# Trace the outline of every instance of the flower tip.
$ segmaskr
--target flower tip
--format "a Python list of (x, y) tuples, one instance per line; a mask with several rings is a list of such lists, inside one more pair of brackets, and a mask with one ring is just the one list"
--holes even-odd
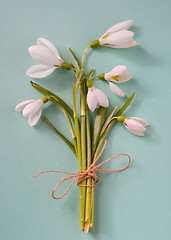
[(134, 46), (139, 45), (140, 45), (140, 43), (135, 41), (134, 42)]
[(37, 43), (38, 45), (40, 41), (45, 40), (46, 40), (46, 39), (42, 37), (38, 37), (40, 38), (37, 38)]
[(26, 75), (30, 77), (29, 72), (29, 70), (27, 70), (26, 73)]
[(32, 51), (34, 47), (35, 46), (30, 46), (28, 49), (29, 54), (31, 55)]
[(123, 91), (123, 93), (118, 96), (122, 97), (125, 97), (125, 93)]
[(36, 125), (36, 123), (33, 123), (28, 121), (29, 126), (32, 127)]
[(16, 111), (20, 111), (18, 107), (18, 104), (15, 108)]
[(26, 71), (26, 75), (31, 78), (37, 78), (33, 76), (30, 72), (30, 68)]

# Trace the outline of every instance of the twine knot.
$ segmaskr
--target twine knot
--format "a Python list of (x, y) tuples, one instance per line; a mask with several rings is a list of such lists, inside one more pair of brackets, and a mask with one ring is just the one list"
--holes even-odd
[[(95, 169), (90, 168), (92, 169), (90, 169), (79, 171), (79, 177), (77, 182), (77, 186), (88, 187), (95, 187), (93, 186), (99, 182), (99, 179), (96, 174), (94, 170)], [(94, 185), (87, 185), (79, 184), (86, 179), (89, 179), (87, 178), (92, 178), (94, 181)]]
[[(95, 165), (98, 160), (104, 151), (105, 147), (106, 149), (107, 140), (105, 140), (105, 142), (101, 151), (97, 157), (93, 162), (88, 168), (87, 170), (81, 170), (77, 173), (68, 172), (51, 170), (52, 171), (42, 171), (40, 172), (36, 175), (31, 178), (33, 178), (38, 176), (43, 173), (48, 173), (52, 172), (57, 173), (62, 173), (66, 174), (71, 175), (71, 176), (64, 178), (60, 181), (57, 183), (52, 192), (52, 197), (55, 199), (60, 199), (64, 197), (67, 193), (70, 188), (74, 183), (76, 180), (79, 187), (88, 187), (93, 188), (95, 184), (99, 183), (99, 179), (97, 175), (96, 176), (96, 172), (100, 172), (104, 173), (115, 172), (121, 171), (125, 169), (130, 165), (131, 161), (131, 159), (129, 155), (127, 154), (118, 154), (108, 159), (97, 165)], [(111, 170), (99, 169), (100, 166), (109, 161), (119, 156), (127, 156), (129, 161), (128, 162), (126, 166), (122, 168), (114, 170)], [(55, 197), (54, 194), (57, 188), (61, 183), (70, 179), (73, 179), (71, 178), (75, 178), (72, 182), (68, 187), (64, 193), (59, 197)], [(87, 179), (89, 179), (89, 178), (93, 179), (93, 184), (91, 185), (83, 185), (82, 182)]]

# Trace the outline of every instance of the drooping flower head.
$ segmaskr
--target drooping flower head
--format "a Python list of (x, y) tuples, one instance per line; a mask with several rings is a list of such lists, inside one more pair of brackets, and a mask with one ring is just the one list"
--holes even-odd
[(87, 102), (89, 109), (93, 112), (95, 109), (100, 107), (100, 106), (104, 107), (108, 107), (109, 105), (109, 101), (107, 97), (104, 92), (103, 92), (94, 86), (93, 82), (89, 80), (87, 82), (88, 91), (87, 96)]
[(90, 47), (95, 48), (101, 46), (105, 46), (113, 48), (126, 48), (131, 47), (137, 45), (139, 45), (139, 43), (133, 40), (134, 33), (131, 31), (126, 30), (132, 25), (133, 21), (134, 20), (129, 20), (127, 21), (121, 22), (112, 26), (112, 27), (108, 29), (102, 37), (98, 40), (93, 41), (90, 45)]
[(121, 97), (124, 97), (125, 95), (123, 91), (117, 86), (112, 82), (121, 83), (122, 83), (127, 81), (131, 79), (132, 77), (130, 73), (128, 71), (126, 66), (122, 65), (119, 65), (115, 67), (109, 72), (104, 74), (100, 74), (98, 77), (101, 79), (104, 79), (108, 81), (109, 83), (110, 88), (113, 93)]
[(29, 118), (28, 121), (29, 125), (32, 126), (36, 125), (36, 124), (39, 120), (41, 116), (42, 112), (42, 108), (44, 104), (48, 101), (46, 97), (42, 97), (41, 99), (35, 100), (27, 100), (23, 102), (22, 102), (16, 106), (15, 110), (18, 111), (22, 112), (23, 115), (26, 119), (27, 117)]
[(146, 131), (146, 127), (150, 124), (148, 122), (141, 118), (136, 117), (132, 117), (126, 118), (124, 116), (120, 116), (116, 118), (118, 119), (117, 120), (122, 123), (124, 124), (124, 125), (127, 129), (127, 130), (136, 135), (140, 136), (144, 136), (144, 131)]
[(43, 78), (49, 75), (57, 68), (63, 68), (67, 70), (70, 70), (72, 67), (67, 63), (62, 60), (57, 49), (56, 48), (51, 42), (46, 39), (42, 38), (38, 38), (37, 41), (37, 45), (32, 46), (29, 48), (29, 52), (32, 57), (35, 61), (39, 63), (39, 65), (35, 65), (28, 69), (26, 73), (29, 77), (36, 78)]

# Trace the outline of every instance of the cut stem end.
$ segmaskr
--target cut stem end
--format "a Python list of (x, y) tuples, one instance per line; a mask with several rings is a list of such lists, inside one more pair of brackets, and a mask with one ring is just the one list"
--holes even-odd
[(87, 222), (85, 222), (84, 232), (87, 234), (89, 231), (89, 229), (90, 225), (88, 220)]

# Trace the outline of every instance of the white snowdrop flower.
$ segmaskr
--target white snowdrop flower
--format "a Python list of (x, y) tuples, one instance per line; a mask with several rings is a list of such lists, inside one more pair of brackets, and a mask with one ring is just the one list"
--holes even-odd
[(60, 67), (66, 69), (66, 70), (70, 70), (71, 68), (70, 64), (67, 63), (62, 60), (57, 49), (56, 48), (51, 42), (46, 39), (42, 38), (38, 38), (37, 41), (37, 45), (32, 46), (29, 48), (29, 52), (33, 59), (34, 60), (39, 63), (39, 65), (35, 65), (29, 68), (26, 73), (29, 77), (36, 78), (43, 78), (51, 74), (55, 69)]
[(125, 96), (124, 92), (117, 86), (113, 83), (110, 82), (113, 82), (120, 83), (125, 82), (131, 79), (132, 77), (128, 71), (126, 66), (122, 65), (119, 65), (115, 67), (109, 72), (104, 74), (100, 74), (98, 77), (101, 79), (105, 79), (105, 80), (109, 81), (109, 84), (110, 88), (114, 94), (119, 95), (117, 96), (123, 97)]
[(97, 108), (99, 108), (99, 106), (106, 107), (110, 106), (109, 105), (109, 101), (107, 97), (104, 92), (103, 92), (97, 88), (93, 85), (92, 81), (88, 80), (87, 83), (88, 88), (87, 99), (87, 103), (89, 108), (92, 112)]
[(102, 37), (98, 40), (93, 41), (89, 46), (93, 48), (101, 46), (106, 46), (114, 48), (126, 48), (131, 47), (137, 45), (139, 45), (139, 43), (133, 40), (134, 33), (131, 31), (126, 30), (132, 25), (133, 21), (134, 20), (129, 20), (127, 21), (121, 22), (112, 26), (112, 27), (108, 29)]
[(23, 102), (22, 102), (16, 106), (15, 110), (18, 111), (22, 112), (22, 113), (25, 118), (29, 117), (28, 122), (30, 126), (34, 126), (39, 120), (41, 116), (42, 112), (42, 108), (45, 102), (46, 103), (48, 101), (46, 97), (45, 96), (40, 99), (36, 100), (27, 100)]
[(118, 116), (120, 117), (117, 117), (117, 120), (122, 123), (124, 124), (124, 125), (127, 129), (127, 130), (136, 135), (140, 136), (144, 136), (144, 131), (146, 131), (146, 127), (150, 124), (148, 122), (141, 118), (133, 117), (126, 118), (122, 116)]
[(120, 83), (125, 82), (131, 79), (132, 77), (130, 73), (128, 71), (126, 66), (124, 65), (119, 65), (115, 67), (110, 71), (111, 72), (105, 73), (104, 78), (105, 79), (113, 82)]

